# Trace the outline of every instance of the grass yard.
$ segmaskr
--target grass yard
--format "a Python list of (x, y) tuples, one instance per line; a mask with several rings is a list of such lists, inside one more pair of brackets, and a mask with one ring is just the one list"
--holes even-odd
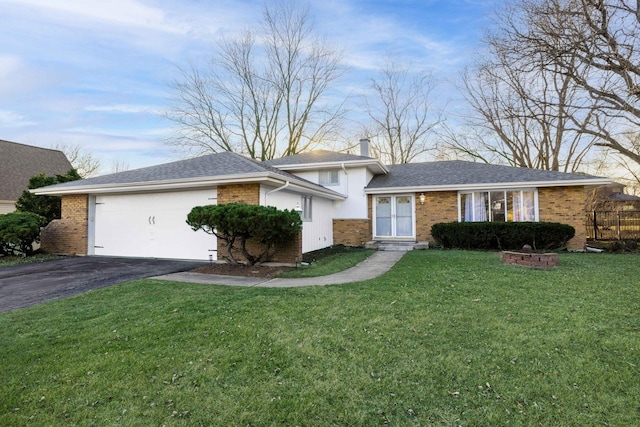
[(237, 288), (141, 280), (26, 309), (0, 314), (0, 426), (44, 425), (195, 426), (201, 425), (398, 426), (605, 426), (640, 426), (640, 259), (637, 255), (560, 254), (561, 267), (546, 271), (502, 265), (496, 253), (430, 250), (408, 253), (392, 271), (376, 280), (355, 284), (293, 289)]

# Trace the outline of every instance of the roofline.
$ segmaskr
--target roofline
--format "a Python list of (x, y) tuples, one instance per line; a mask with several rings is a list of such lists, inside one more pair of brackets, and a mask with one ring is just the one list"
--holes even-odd
[(219, 178), (213, 177), (207, 177), (189, 178), (174, 180), (151, 181), (115, 184), (109, 184), (81, 185), (58, 188), (54, 186), (45, 187), (28, 190), (37, 195), (51, 195), (94, 194), (125, 193), (190, 189), (229, 184), (254, 183), (272, 183), (281, 185), (287, 182), (292, 183), (289, 188), (334, 200), (345, 200), (346, 196), (318, 185), (293, 178), (289, 178), (271, 171), (248, 174), (227, 175)]
[(337, 167), (341, 168), (344, 164), (345, 167), (356, 167), (372, 165), (376, 165), (381, 172), (387, 174), (390, 170), (383, 164), (379, 160), (371, 158), (372, 159), (353, 160), (322, 162), (291, 164), (285, 164), (281, 165), (275, 164), (270, 166), (286, 171), (297, 170), (301, 171), (306, 170), (333, 168)]
[(497, 183), (484, 183), (456, 185), (418, 186), (394, 187), (387, 187), (365, 188), (365, 194), (378, 194), (412, 192), (458, 191), (505, 189), (535, 188), (552, 187), (583, 186), (604, 185), (613, 182), (610, 178), (595, 178), (593, 179), (578, 179), (572, 180), (550, 181), (517, 182)]

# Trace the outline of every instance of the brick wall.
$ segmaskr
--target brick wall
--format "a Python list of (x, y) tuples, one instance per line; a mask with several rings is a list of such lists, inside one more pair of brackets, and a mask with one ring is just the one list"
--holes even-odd
[(570, 225), (575, 228), (575, 237), (569, 241), (569, 247), (578, 249), (582, 249), (586, 241), (586, 226), (585, 203), (586, 201), (585, 190), (583, 186), (567, 187), (539, 188), (538, 192), (539, 214), (539, 220), (546, 222), (557, 222)]
[(61, 219), (55, 220), (48, 224), (43, 230), (41, 234), (41, 250), (48, 253), (71, 255), (86, 255), (88, 243), (88, 195), (68, 195), (62, 197)]
[(371, 221), (370, 219), (333, 219), (333, 241), (334, 245), (356, 246), (362, 246), (367, 242), (372, 240)]
[[(231, 184), (218, 186), (217, 193), (217, 203), (222, 204), (240, 202), (252, 205), (258, 205), (260, 202), (260, 184)], [(276, 253), (270, 262), (275, 262), (293, 264), (302, 260), (302, 237), (301, 233), (295, 240), (276, 248)], [(218, 259), (223, 260), (222, 255), (226, 254), (226, 250), (222, 241), (218, 238), (217, 243)], [(251, 254), (252, 243), (248, 242), (248, 248)], [(237, 256), (236, 259), (241, 259)]]
[(229, 203), (240, 202), (252, 205), (258, 205), (260, 202), (260, 184), (255, 183), (253, 184), (231, 184), (218, 186), (217, 193), (217, 204), (225, 204)]
[(420, 193), (415, 193), (416, 213), (416, 237), (417, 241), (425, 241), (434, 242), (430, 232), (433, 224), (441, 222), (453, 222), (458, 220), (458, 203), (457, 192), (453, 191), (444, 191), (442, 192), (429, 192), (425, 193), (425, 205), (420, 204)]

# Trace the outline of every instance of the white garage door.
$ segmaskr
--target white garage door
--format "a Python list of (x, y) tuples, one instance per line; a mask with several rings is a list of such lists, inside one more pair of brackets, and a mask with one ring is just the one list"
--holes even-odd
[(216, 237), (200, 231), (194, 232), (186, 223), (187, 215), (194, 206), (216, 204), (216, 189), (207, 190), (129, 195), (115, 195), (95, 196), (94, 231), (94, 255), (210, 260), (210, 254), (213, 260), (217, 259), (216, 254)]

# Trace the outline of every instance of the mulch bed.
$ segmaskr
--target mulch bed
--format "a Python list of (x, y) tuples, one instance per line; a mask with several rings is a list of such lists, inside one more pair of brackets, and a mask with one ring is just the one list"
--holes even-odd
[(191, 271), (196, 273), (238, 276), (259, 277), (264, 277), (271, 278), (283, 271), (288, 271), (293, 269), (293, 267), (279, 266), (252, 266), (222, 263), (214, 263), (209, 265), (197, 268), (197, 269)]

